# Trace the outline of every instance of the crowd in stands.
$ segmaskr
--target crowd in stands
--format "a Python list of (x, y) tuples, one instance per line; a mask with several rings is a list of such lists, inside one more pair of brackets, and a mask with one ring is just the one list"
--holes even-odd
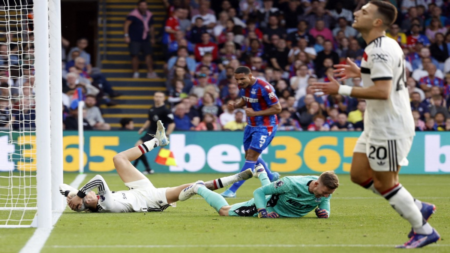
[[(250, 67), (254, 76), (273, 84), (283, 110), (278, 116), (279, 130), (302, 131), (360, 131), (364, 129), (365, 101), (341, 95), (326, 96), (308, 89), (312, 82), (321, 81), (327, 82), (335, 64), (347, 62), (347, 57), (360, 66), (366, 44), (359, 32), (352, 28), (353, 12), (369, 1), (361, 0), (327, 1), (323, 0), (232, 0), (219, 1), (197, 0), (164, 0), (169, 14), (165, 26), (165, 34), (167, 86), (170, 104), (173, 108), (177, 130), (242, 130), (245, 126), (245, 111), (239, 110), (230, 113), (225, 106), (228, 101), (239, 99), (239, 92), (233, 73), (236, 67), (242, 65)], [(406, 63), (406, 77), (405, 84), (410, 92), (412, 112), (415, 120), (417, 131), (437, 131), (450, 130), (450, 0), (390, 0), (399, 8), (398, 20), (391, 26), (386, 35), (398, 41), (404, 52)], [(347, 79), (343, 84), (357, 87), (364, 86), (360, 78)]]

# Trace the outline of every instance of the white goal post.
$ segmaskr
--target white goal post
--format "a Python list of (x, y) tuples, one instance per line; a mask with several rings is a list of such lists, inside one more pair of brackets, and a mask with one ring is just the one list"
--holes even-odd
[[(61, 64), (61, 27), (60, 0), (0, 0), (0, 28), (4, 28), (0, 33), (0, 46), (7, 49), (7, 53), (1, 60), (0, 67), (5, 66), (6, 71), (0, 70), (0, 80), (8, 80), (9, 86), (1, 85), (0, 99), (8, 100), (8, 106), (5, 112), (16, 124), (10, 124), (0, 130), (0, 148), (8, 147), (10, 152), (6, 161), (7, 168), (2, 169), (0, 163), (0, 228), (19, 228), (36, 226), (40, 228), (51, 228), (53, 224), (53, 213), (64, 211), (65, 205), (64, 200), (59, 193), (59, 186), (63, 181), (62, 87)], [(24, 89), (31, 90), (31, 94), (26, 93)], [(26, 123), (17, 124), (19, 119)], [(14, 89), (18, 90), (18, 95), (14, 94)], [(18, 119), (13, 115), (19, 115)]]

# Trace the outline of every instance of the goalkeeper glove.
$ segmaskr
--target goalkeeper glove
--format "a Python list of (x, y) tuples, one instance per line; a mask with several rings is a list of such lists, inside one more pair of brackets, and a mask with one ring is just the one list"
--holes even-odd
[(260, 209), (258, 212), (258, 218), (279, 218), (279, 215), (276, 213), (275, 212), (267, 213), (267, 210), (265, 209)]
[(315, 211), (317, 217), (320, 218), (328, 218), (329, 216), (327, 210), (318, 208), (316, 208)]

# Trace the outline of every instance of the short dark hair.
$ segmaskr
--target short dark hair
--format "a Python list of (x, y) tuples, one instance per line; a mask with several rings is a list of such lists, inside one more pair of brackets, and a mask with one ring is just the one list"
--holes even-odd
[(247, 75), (251, 73), (251, 72), (250, 68), (249, 68), (245, 66), (240, 66), (236, 68), (234, 72), (236, 74), (245, 74)]
[(146, 0), (138, 0), (137, 5), (139, 5), (144, 2), (146, 3)]
[(383, 23), (384, 26), (387, 27), (391, 26), (395, 21), (397, 18), (397, 13), (398, 15), (397, 9), (394, 5), (387, 1), (375, 0), (371, 0), (370, 3), (378, 7), (378, 13), (381, 15)]
[(123, 118), (120, 120), (120, 124), (122, 128), (123, 128), (131, 122), (134, 120), (130, 118)]
[(95, 99), (97, 98), (96, 95), (91, 94), (87, 94), (86, 97), (86, 98), (91, 97)]
[(318, 180), (319, 181), (328, 188), (332, 190), (338, 188), (339, 184), (339, 180), (337, 176), (334, 172), (335, 171), (326, 171), (321, 174)]

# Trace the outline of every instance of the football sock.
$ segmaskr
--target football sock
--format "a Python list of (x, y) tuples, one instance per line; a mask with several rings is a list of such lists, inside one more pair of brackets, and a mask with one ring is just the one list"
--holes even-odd
[(258, 177), (263, 187), (264, 186), (268, 184), (270, 184), (271, 181), (270, 180), (268, 177), (267, 173), (260, 173)]
[(273, 175), (271, 171), (268, 167), (265, 161), (260, 157), (259, 157), (257, 161), (257, 164), (261, 164), (264, 168), (270, 181), (272, 181), (273, 177)]
[[(245, 160), (247, 161), (245, 163), (241, 170), (241, 172), (244, 171), (249, 168), (250, 168), (253, 172), (256, 164), (256, 162), (254, 161)], [(246, 180), (243, 180), (236, 182), (228, 189), (231, 191), (235, 193), (241, 186), (245, 181)]]
[(416, 205), (419, 209), (420, 210), (421, 210), (423, 206), (421, 201), (416, 199), (414, 199), (414, 201)]
[(361, 184), (360, 185), (365, 188), (372, 191), (373, 192), (378, 195), (381, 195), (375, 188), (374, 186), (373, 179), (371, 178), (365, 182)]
[(415, 233), (422, 234), (432, 234), (432, 228), (423, 218), (421, 213), (419, 209), (416, 205), (414, 199), (410, 193), (398, 183), (390, 189), (386, 191), (381, 193), (389, 202), (392, 207), (404, 218), (409, 221)]
[(143, 154), (144, 154), (151, 151), (151, 150), (159, 145), (159, 143), (158, 139), (154, 138), (153, 140), (147, 141), (140, 145), (138, 147), (142, 153)]
[(212, 207), (218, 212), (219, 212), (221, 208), (228, 205), (227, 201), (219, 194), (212, 191), (208, 189), (204, 186), (202, 186), (197, 189), (197, 194), (203, 197), (208, 204)]
[(238, 175), (245, 172), (240, 172), (240, 173), (233, 175), (216, 179), (205, 182), (206, 187), (211, 190), (215, 190), (223, 188), (228, 186), (238, 181), (240, 177)]

